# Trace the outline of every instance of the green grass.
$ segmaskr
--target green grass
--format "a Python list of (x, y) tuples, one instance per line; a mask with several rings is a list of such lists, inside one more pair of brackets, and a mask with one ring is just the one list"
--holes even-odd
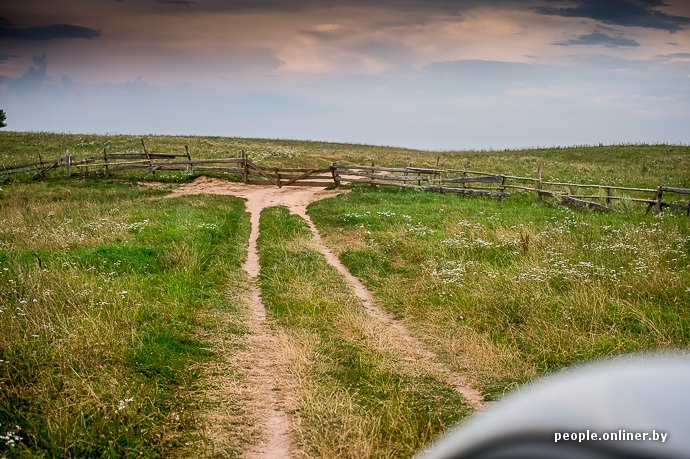
[[(241, 199), (205, 196), (159, 199), (160, 191), (114, 182), (58, 182), (16, 183), (4, 188), (0, 200), (0, 433), (17, 432), (15, 445), (0, 440), (0, 454), (10, 457), (165, 457), (176, 454), (201, 454), (205, 446), (203, 412), (206, 403), (198, 392), (208, 381), (203, 364), (220, 358), (215, 347), (199, 337), (199, 332), (216, 326), (208, 320), (217, 310), (236, 316), (234, 334), (244, 334), (242, 323), (244, 304), (227, 290), (242, 288), (241, 264), (250, 227)], [(232, 435), (242, 436), (248, 428), (239, 426)], [(248, 440), (238, 441), (236, 455)]]
[(408, 457), (470, 412), (461, 397), (451, 388), (431, 376), (413, 368), (406, 368), (400, 355), (377, 347), (377, 325), (366, 314), (341, 277), (312, 246), (312, 238), (305, 221), (280, 206), (262, 211), (259, 245), (262, 268), (260, 276), (263, 300), (280, 334), (287, 335), (288, 349), (294, 349), (288, 364), (293, 378), (300, 381), (296, 389), (297, 440), (307, 457)]
[(353, 274), (363, 280), (386, 309), (404, 321), (455, 370), (466, 373), (490, 399), (534, 377), (585, 360), (634, 351), (671, 348), (687, 348), (690, 343), (690, 311), (685, 307), (690, 301), (690, 221), (684, 214), (668, 212), (658, 216), (607, 214), (577, 210), (546, 203), (540, 205), (527, 196), (504, 201), (382, 189), (363, 189), (310, 205), (309, 212), (327, 240)]

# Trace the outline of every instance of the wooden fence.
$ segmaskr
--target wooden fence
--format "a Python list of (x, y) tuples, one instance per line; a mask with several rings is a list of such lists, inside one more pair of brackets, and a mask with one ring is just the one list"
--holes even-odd
[[(604, 211), (610, 211), (612, 202), (619, 200), (628, 203), (647, 203), (647, 214), (651, 209), (658, 213), (667, 208), (684, 211), (690, 217), (690, 199), (685, 204), (677, 201), (690, 194), (690, 189), (660, 185), (655, 188), (645, 188), (608, 185), (581, 184), (566, 182), (542, 181), (541, 165), (538, 169), (538, 177), (523, 177), (479, 171), (413, 167), (397, 168), (370, 166), (333, 164), (336, 184), (341, 182), (364, 183), (394, 186), (446, 193), (502, 197), (510, 196), (509, 190), (534, 193), (539, 202), (545, 197), (555, 198), (564, 203)], [(677, 197), (671, 202), (663, 198), (669, 194), (673, 194)]]
[[(540, 202), (545, 197), (557, 199), (564, 203), (605, 211), (611, 210), (613, 201), (647, 204), (647, 211), (660, 212), (667, 208), (684, 211), (690, 217), (690, 201), (681, 202), (684, 196), (690, 195), (690, 189), (660, 185), (655, 188), (645, 188), (543, 181), (540, 165), (536, 177), (524, 177), (469, 170), (440, 169), (437, 162), (435, 168), (405, 167), (389, 167), (370, 165), (353, 165), (334, 163), (329, 168), (286, 168), (261, 166), (254, 163), (243, 153), (240, 158), (193, 159), (189, 147), (185, 146), (184, 153), (160, 153), (150, 152), (142, 139), (143, 152), (109, 153), (104, 149), (101, 155), (78, 160), (67, 151), (64, 157), (44, 161), (40, 153), (38, 162), (7, 167), (3, 165), (0, 171), (0, 179), (8, 180), (12, 175), (23, 173), (33, 174), (33, 178), (43, 177), (50, 171), (64, 169), (66, 177), (76, 176), (105, 175), (128, 171), (141, 170), (145, 172), (141, 177), (161, 171), (180, 171), (189, 175), (212, 172), (237, 175), (244, 183), (257, 184), (271, 184), (279, 187), (295, 185), (324, 187), (346, 183), (360, 183), (372, 185), (383, 185), (445, 193), (482, 196), (510, 197), (510, 190), (533, 193)], [(674, 196), (671, 200), (666, 199), (669, 195)]]
[(374, 185), (386, 185), (444, 193), (504, 197), (511, 195), (503, 190), (483, 187), (479, 188), (470, 188), (467, 184), (474, 183), (490, 184), (501, 182), (501, 178), (495, 175), (483, 174), (474, 177), (468, 176), (456, 176), (453, 171), (434, 168), (419, 168), (410, 166), (402, 168), (372, 166), (348, 165), (333, 163), (335, 185), (343, 182), (354, 183), (364, 183)]

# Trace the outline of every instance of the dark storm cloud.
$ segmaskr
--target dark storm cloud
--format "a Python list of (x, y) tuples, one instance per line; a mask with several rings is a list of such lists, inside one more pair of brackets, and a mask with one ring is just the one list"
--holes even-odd
[[(454, 14), (480, 6), (500, 6), (523, 5), (528, 2), (524, 0), (404, 0), (380, 0), (375, 3), (368, 0), (333, 0), (326, 2), (319, 0), (301, 0), (297, 1), (289, 0), (207, 0), (194, 6), (197, 10), (214, 11), (299, 11), (346, 6), (388, 9), (398, 11), (411, 11)], [(154, 0), (160, 3), (196, 3), (183, 0)]]
[(155, 0), (157, 4), (158, 3), (167, 4), (178, 5), (182, 5), (187, 6), (197, 4), (197, 2), (196, 1), (186, 0)]
[(17, 58), (21, 57), (21, 56), (13, 54), (6, 54), (0, 53), (0, 63), (2, 63), (8, 61), (8, 60), (13, 58)]
[(77, 38), (86, 39), (92, 39), (101, 36), (101, 31), (92, 29), (86, 27), (68, 24), (54, 24), (38, 26), (24, 27), (17, 27), (12, 24), (5, 18), (0, 18), (0, 39), (7, 38), (30, 40), (42, 40), (73, 39)]
[(543, 15), (586, 18), (597, 20), (607, 24), (630, 27), (639, 27), (666, 30), (672, 33), (685, 29), (690, 23), (690, 18), (682, 16), (671, 15), (664, 12), (658, 7), (671, 6), (660, 0), (611, 0), (607, 1), (593, 0), (577, 0), (573, 1), (553, 0), (554, 4), (575, 4), (575, 6), (548, 6), (532, 7), (533, 10)]
[(635, 40), (623, 37), (614, 37), (602, 32), (595, 31), (595, 32), (577, 37), (566, 41), (554, 42), (551, 44), (560, 46), (583, 45), (603, 45), (608, 48), (629, 47), (637, 47), (641, 45)]

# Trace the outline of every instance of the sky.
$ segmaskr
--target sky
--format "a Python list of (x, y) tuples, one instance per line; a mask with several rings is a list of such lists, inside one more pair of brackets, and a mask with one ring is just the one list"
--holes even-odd
[(690, 0), (403, 0), (399, 1), (325, 0), (24, 0), (0, 5), (0, 108), (7, 113), (8, 130), (100, 133), (206, 135), (300, 139), (398, 146), (433, 150), (514, 148), (633, 143), (690, 143)]

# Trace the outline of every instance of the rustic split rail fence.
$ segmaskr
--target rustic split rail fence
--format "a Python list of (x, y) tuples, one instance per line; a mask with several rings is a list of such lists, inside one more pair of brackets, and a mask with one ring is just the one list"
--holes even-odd
[(49, 171), (64, 170), (66, 177), (99, 175), (104, 176), (120, 172), (139, 170), (145, 171), (142, 177), (161, 171), (180, 171), (190, 176), (200, 173), (216, 173), (237, 175), (244, 183), (257, 184), (271, 184), (278, 187), (295, 185), (324, 187), (349, 183), (391, 186), (443, 193), (481, 196), (510, 197), (510, 190), (533, 193), (540, 202), (545, 197), (557, 199), (564, 203), (604, 211), (611, 211), (613, 201), (647, 204), (646, 212), (660, 212), (667, 208), (684, 211), (690, 217), (690, 200), (684, 202), (685, 197), (690, 197), (690, 189), (660, 185), (655, 188), (646, 188), (544, 181), (540, 165), (536, 177), (523, 177), (470, 170), (442, 169), (438, 167), (438, 159), (435, 168), (405, 167), (388, 167), (372, 165), (355, 165), (334, 163), (328, 168), (286, 168), (261, 166), (253, 162), (244, 154), (239, 158), (193, 159), (189, 147), (185, 146), (184, 153), (151, 153), (142, 139), (143, 152), (109, 153), (104, 149), (102, 154), (79, 160), (67, 151), (64, 157), (46, 160), (39, 154), (39, 161), (21, 165), (7, 166), (3, 165), (0, 171), (0, 181), (6, 181), (16, 174), (33, 174), (34, 179), (45, 176)]

